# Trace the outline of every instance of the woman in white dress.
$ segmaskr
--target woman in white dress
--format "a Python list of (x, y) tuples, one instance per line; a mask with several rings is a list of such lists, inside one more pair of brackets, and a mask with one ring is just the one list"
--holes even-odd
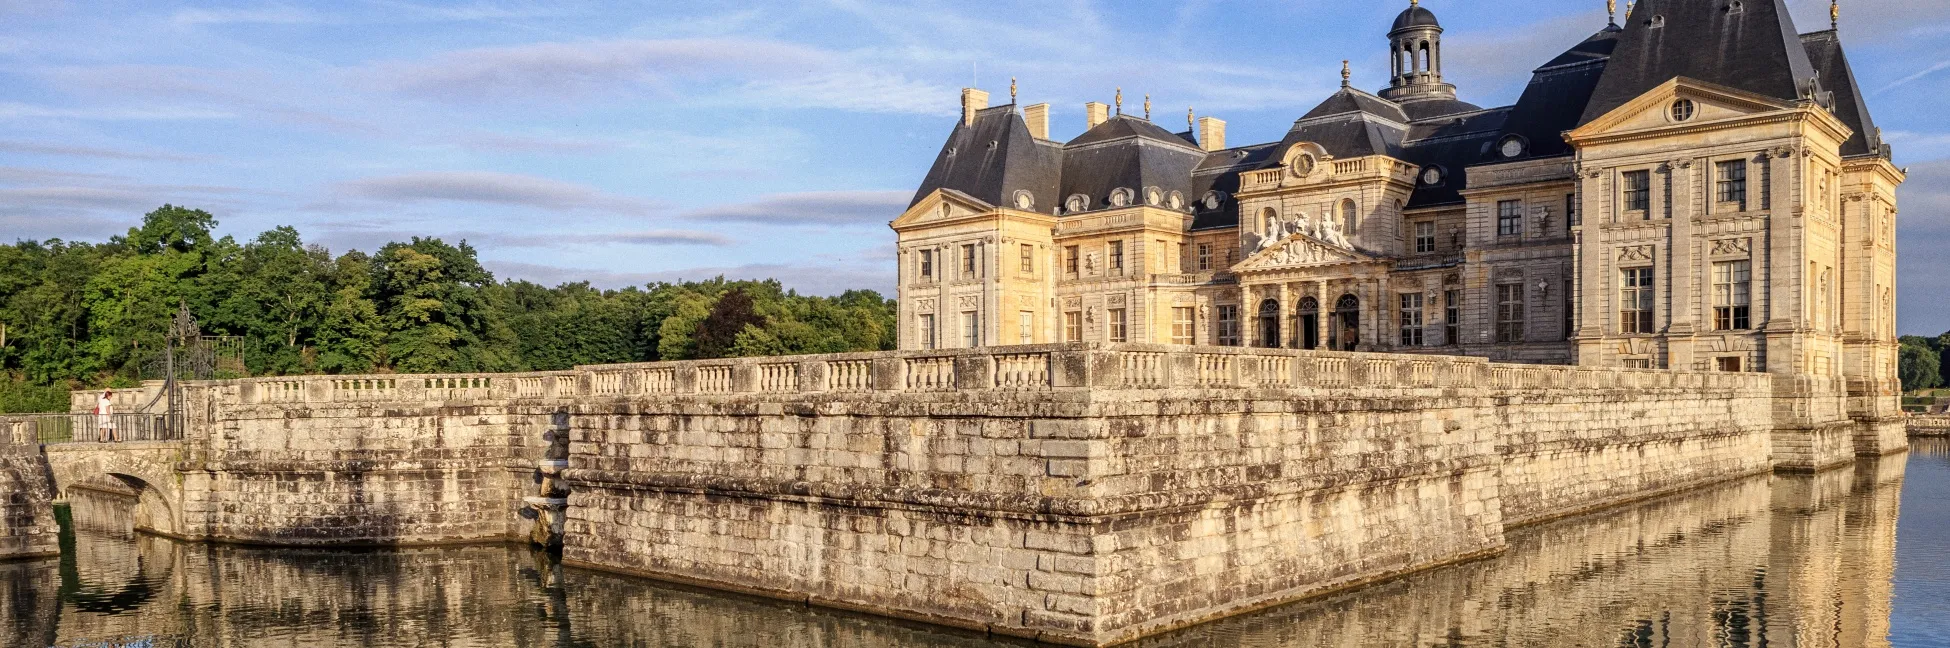
[(113, 417), (113, 390), (105, 390), (98, 399), (96, 411), (97, 423), (101, 441), (106, 442), (115, 441), (115, 423)]

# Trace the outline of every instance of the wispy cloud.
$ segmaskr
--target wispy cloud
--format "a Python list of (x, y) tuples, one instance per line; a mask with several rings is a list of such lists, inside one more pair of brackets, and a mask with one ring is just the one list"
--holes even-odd
[(158, 121), (231, 119), (235, 117), (234, 113), (223, 111), (192, 108), (155, 107), (151, 108), (117, 108), (101, 107), (79, 108), (61, 108), (26, 104), (14, 102), (0, 102), (0, 120), (11, 119), (65, 119), (99, 121)]
[(0, 141), (0, 153), (78, 157), (125, 160), (164, 161), (181, 161), (193, 159), (189, 156), (175, 154), (140, 152), (69, 145), (16, 141)]
[(756, 201), (693, 210), (684, 214), (686, 218), (702, 221), (805, 225), (843, 225), (884, 224), (891, 221), (906, 209), (913, 192), (907, 191), (833, 191), (768, 195)]
[(1875, 91), (1875, 94), (1881, 94), (1893, 89), (1906, 85), (1929, 76), (1937, 72), (1950, 68), (1950, 60), (1944, 60), (1884, 86)]
[(178, 11), (171, 20), (178, 25), (277, 24), (291, 25), (318, 22), (321, 17), (309, 11), (290, 7), (272, 7), (255, 9), (187, 9)]
[(360, 200), (389, 203), (449, 202), (500, 205), (558, 211), (589, 211), (638, 216), (647, 215), (659, 210), (659, 205), (646, 200), (609, 194), (590, 186), (525, 175), (488, 172), (420, 172), (363, 179), (339, 184), (334, 190), (340, 196)]
[(714, 232), (694, 230), (647, 230), (606, 233), (519, 234), (500, 234), (478, 233), (466, 234), (460, 237), (509, 247), (556, 248), (596, 245), (674, 246), (707, 246), (724, 247), (735, 243), (730, 237)]

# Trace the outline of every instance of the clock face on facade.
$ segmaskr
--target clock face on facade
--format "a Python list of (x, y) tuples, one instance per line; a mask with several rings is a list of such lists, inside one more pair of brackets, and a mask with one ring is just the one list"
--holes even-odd
[(1432, 185), (1439, 184), (1442, 179), (1442, 174), (1439, 169), (1431, 167), (1425, 170), (1422, 175), (1422, 180), (1425, 185)]

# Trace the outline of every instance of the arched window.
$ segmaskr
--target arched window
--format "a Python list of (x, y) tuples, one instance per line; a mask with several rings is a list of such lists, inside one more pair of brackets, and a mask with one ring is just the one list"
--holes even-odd
[(1277, 212), (1274, 208), (1268, 207), (1261, 210), (1261, 219), (1263, 226), (1262, 232), (1266, 236), (1276, 236), (1278, 232), (1278, 216)]
[(1300, 345), (1302, 349), (1317, 349), (1319, 345), (1319, 302), (1315, 297), (1307, 296), (1300, 301), (1297, 309)]
[(1351, 236), (1358, 231), (1358, 207), (1352, 199), (1344, 199), (1340, 205), (1340, 223), (1344, 233)]
[(1329, 347), (1334, 350), (1353, 351), (1357, 349), (1359, 344), (1360, 310), (1360, 303), (1358, 298), (1351, 294), (1344, 294), (1337, 302), (1329, 328)]
[(1420, 71), (1427, 73), (1433, 71), (1430, 49), (1430, 45), (1426, 40), (1419, 44)]
[(1280, 306), (1276, 300), (1269, 299), (1262, 302), (1259, 311), (1259, 346), (1266, 348), (1280, 348)]

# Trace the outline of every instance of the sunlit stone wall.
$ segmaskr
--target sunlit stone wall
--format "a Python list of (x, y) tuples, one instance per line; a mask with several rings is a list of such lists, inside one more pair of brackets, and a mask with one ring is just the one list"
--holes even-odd
[(54, 494), (32, 427), (23, 421), (0, 417), (0, 560), (58, 554), (58, 527), (51, 508)]

